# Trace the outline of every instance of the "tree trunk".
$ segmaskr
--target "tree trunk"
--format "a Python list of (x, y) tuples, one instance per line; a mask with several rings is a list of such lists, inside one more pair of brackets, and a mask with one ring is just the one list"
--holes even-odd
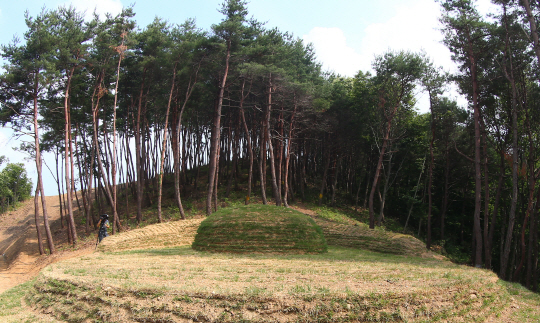
[(266, 148), (265, 150), (266, 142), (266, 133), (264, 129), (265, 125), (264, 118), (261, 122), (259, 152), (260, 152), (259, 167), (260, 180), (261, 190), (261, 196), (263, 204), (265, 205), (267, 204), (266, 191), (266, 179), (265, 175), (266, 171), (266, 162), (265, 164), (266, 156)]
[(485, 261), (487, 265), (488, 260), (492, 256), (489, 254), (491, 251), (488, 245), (489, 235), (489, 212), (490, 198), (489, 183), (488, 160), (487, 136), (484, 122), (481, 122), (482, 129), (483, 147), (483, 152), (484, 160), (483, 164), (484, 172), (484, 225), (483, 232)]
[(341, 165), (341, 156), (340, 158), (336, 157), (338, 159), (336, 164), (335, 167), (334, 174), (334, 178), (332, 184), (331, 206), (335, 206), (335, 199), (337, 187), (339, 170)]
[(161, 153), (160, 164), (158, 187), (159, 192), (158, 193), (158, 222), (161, 223), (163, 222), (162, 213), (162, 199), (164, 163), (165, 159), (165, 152), (167, 143), (168, 127), (168, 122), (171, 103), (175, 85), (176, 69), (177, 63), (175, 63), (173, 70), (173, 77), (167, 106), (165, 122), (163, 130), (163, 136)]
[(33, 118), (34, 126), (34, 140), (35, 156), (36, 168), (38, 176), (38, 184), (41, 197), (42, 206), (44, 222), (44, 227), (47, 238), (47, 241), (50, 254), (55, 254), (55, 248), (49, 223), (48, 218), (47, 206), (43, 183), (42, 176), (42, 163), (40, 147), (39, 142), (38, 109), (37, 105), (38, 97), (38, 88), (37, 75), (35, 75), (36, 79), (33, 96), (34, 112)]
[(212, 212), (212, 197), (214, 194), (214, 184), (217, 183), (215, 179), (216, 175), (217, 164), (219, 161), (219, 151), (218, 149), (220, 141), (221, 121), (221, 112), (223, 103), (223, 99), (225, 87), (229, 70), (229, 62), (231, 54), (231, 40), (227, 40), (227, 48), (225, 62), (225, 67), (223, 77), (219, 87), (219, 91), (218, 100), (214, 117), (212, 130), (210, 154), (209, 167), (209, 181), (207, 197), (206, 213), (208, 217)]
[[(418, 189), (421, 179), (424, 170), (425, 162), (425, 157), (424, 159), (421, 171), (418, 179), (417, 184), (415, 188), (413, 199), (414, 200), (416, 197)], [(405, 233), (413, 208), (414, 204), (414, 202), (413, 200), (409, 209), (408, 215), (404, 226), (403, 232)]]
[(533, 270), (536, 270), (536, 268), (533, 269), (535, 263), (537, 263), (533, 260), (534, 244), (534, 237), (536, 230), (537, 232), (536, 225), (536, 212), (533, 210), (531, 213), (530, 219), (529, 242), (529, 247), (527, 251), (527, 268), (525, 286), (529, 289), (531, 289), (531, 281), (533, 278)]
[(445, 241), (445, 225), (446, 215), (448, 207), (449, 191), (449, 183), (450, 161), (450, 157), (448, 145), (448, 142), (446, 142), (446, 146), (445, 159), (446, 159), (445, 166), (445, 175), (444, 193), (442, 205), (441, 210), (440, 226), (441, 234), (440, 232), (441, 237), (441, 241)]
[(141, 118), (142, 108), (143, 92), (145, 80), (146, 68), (143, 71), (143, 75), (139, 95), (139, 100), (137, 114), (137, 120), (134, 133), (135, 135), (135, 158), (137, 178), (137, 193), (136, 197), (137, 203), (137, 212), (136, 219), (139, 224), (142, 220), (142, 210), (143, 188), (143, 181), (144, 181), (142, 160), (142, 149), (141, 145), (142, 141), (141, 134)]
[[(530, 120), (528, 110), (526, 110), (526, 118), (525, 123), (529, 145), (529, 157), (528, 164), (529, 168), (528, 172), (529, 176), (528, 185), (529, 183), (529, 189), (528, 204), (526, 212), (521, 229), (521, 238), (520, 242), (521, 252), (521, 258), (519, 263), (514, 273), (514, 281), (519, 281), (519, 275), (522, 268), (525, 262), (526, 255), (527, 249), (525, 235), (530, 216), (533, 212), (534, 202), (534, 195), (536, 182), (535, 173), (535, 147), (533, 143), (534, 141), (530, 123)], [(531, 221), (531, 229), (529, 230), (529, 234), (532, 235), (533, 230), (533, 224)], [(531, 244), (528, 249), (532, 248)]]
[(358, 186), (355, 199), (355, 212), (359, 211), (358, 210), (359, 196), (362, 185), (361, 186), (364, 177), (366, 173), (366, 168), (368, 167), (367, 165), (364, 167), (362, 167), (360, 175), (358, 178), (360, 179), (358, 183)]
[[(180, 213), (182, 219), (185, 219), (185, 214), (181, 200), (180, 189), (180, 177), (181, 173), (180, 164), (181, 164), (180, 159), (181, 159), (180, 152), (180, 147), (178, 146), (174, 148), (175, 152), (175, 158), (174, 158), (176, 166), (175, 167), (175, 196), (176, 200)], [(186, 96), (179, 113), (176, 128), (177, 137), (176, 140), (178, 145), (180, 144), (180, 138), (182, 131), (182, 116), (188, 101), (190, 97), (197, 80), (197, 77), (200, 66), (199, 63), (195, 76), (193, 83), (190, 81), (187, 88), (185, 96)], [(186, 169), (185, 164), (183, 169)], [(185, 137), (183, 141), (185, 143)]]
[(432, 185), (434, 162), (434, 152), (433, 152), (435, 136), (435, 112), (433, 106), (432, 92), (429, 95), (430, 99), (431, 115), (431, 127), (430, 150), (430, 161), (428, 175), (428, 203), (427, 226), (427, 232), (426, 247), (428, 250), (431, 248), (432, 240)]
[[(393, 108), (393, 111), (390, 116), (387, 117), (386, 129), (385, 129), (383, 141), (381, 149), (379, 155), (379, 157), (369, 197), (369, 222), (370, 220), (369, 227), (374, 230), (375, 224), (375, 220), (374, 207), (373, 203), (375, 192), (376, 192), (379, 179), (381, 172), (383, 160), (385, 154), (389, 139), (390, 133), (392, 126), (392, 122), (393, 118), (397, 111), (398, 107), (397, 106)], [(385, 107), (380, 107), (383, 109)]]
[(281, 206), (281, 194), (278, 188), (277, 183), (276, 172), (274, 151), (273, 150), (272, 137), (270, 129), (270, 123), (272, 104), (272, 94), (274, 90), (272, 83), (272, 76), (270, 73), (270, 80), (268, 96), (268, 103), (266, 111), (266, 118), (265, 118), (267, 142), (270, 162), (270, 169), (272, 180), (272, 185), (275, 202), (277, 206)]
[(60, 155), (58, 146), (56, 146), (55, 162), (56, 174), (56, 178), (55, 178), (57, 185), (58, 197), (59, 201), (60, 213), (60, 218), (61, 228), (64, 229), (64, 217), (63, 212), (64, 210), (62, 201), (62, 197), (59, 172), (59, 163), (58, 156)]
[(290, 153), (291, 149), (290, 148), (292, 144), (292, 139), (294, 127), (294, 120), (296, 112), (297, 106), (296, 101), (294, 104), (294, 108), (291, 117), (291, 119), (289, 127), (288, 140), (286, 144), (286, 149), (284, 177), (284, 185), (285, 185), (283, 202), (286, 207), (289, 207), (288, 201), (289, 185), (288, 180), (290, 157)]
[(116, 122), (116, 117), (118, 90), (119, 81), (120, 73), (120, 68), (123, 56), (126, 49), (124, 42), (124, 34), (122, 34), (122, 41), (120, 46), (116, 48), (117, 53), (118, 51), (119, 56), (117, 68), (117, 75), (116, 80), (114, 97), (113, 114), (113, 145), (111, 162), (112, 166), (111, 174), (112, 180), (112, 204), (113, 212), (112, 235), (116, 234), (116, 230), (121, 231), (121, 226), (118, 215), (117, 208), (117, 189), (116, 184), (117, 162), (116, 153), (117, 149), (116, 144), (117, 139)]
[[(510, 68), (509, 73), (506, 73), (506, 69), (504, 69), (506, 78), (510, 80), (512, 91), (511, 105), (512, 125), (512, 154), (513, 158), (512, 163), (512, 188), (511, 205), (507, 228), (506, 236), (504, 239), (504, 250), (501, 256), (501, 262), (500, 275), (502, 279), (507, 279), (506, 272), (508, 268), (508, 264), (510, 253), (517, 205), (518, 193), (518, 135), (518, 124), (517, 120), (518, 116), (517, 109), (517, 91), (514, 79), (513, 70), (513, 64), (510, 56)], [(507, 49), (508, 51), (508, 34), (507, 37)]]
[(251, 140), (252, 140), (250, 134), (245, 118), (244, 108), (243, 107), (245, 98), (247, 97), (247, 93), (244, 97), (245, 80), (243, 80), (241, 91), (241, 97), (239, 109), (242, 122), (246, 136), (247, 148), (249, 156), (249, 168), (248, 175), (247, 194), (245, 198), (245, 205), (248, 205), (250, 200), (252, 183), (253, 173), (253, 164), (254, 158), (252, 145)]
[(69, 93), (71, 81), (72, 76), (74, 71), (74, 66), (70, 71), (68, 76), (64, 101), (65, 127), (64, 133), (65, 137), (64, 143), (65, 143), (64, 151), (65, 159), (64, 158), (65, 166), (65, 178), (66, 186), (68, 218), (68, 225), (71, 231), (72, 243), (75, 244), (77, 243), (77, 234), (74, 220), (73, 216), (72, 193), (73, 192), (70, 178), (75, 174), (71, 174), (70, 159), (72, 163), (71, 137), (70, 128), (70, 111), (68, 103)]
[(41, 255), (45, 254), (39, 225), (39, 182), (36, 187), (34, 199), (34, 203), (35, 217), (34, 215), (35, 220), (36, 230), (38, 242), (38, 248), (40, 255)]
[[(98, 108), (99, 106), (100, 96), (98, 96), (98, 100), (93, 108), (93, 127), (94, 133), (93, 135), (94, 145), (96, 148), (96, 158), (98, 162), (98, 168), (100, 173), (99, 176), (103, 181), (103, 185), (101, 185), (101, 180), (97, 180), (101, 189), (105, 191), (105, 197), (112, 208), (114, 204), (113, 196), (110, 191), (109, 184), (108, 174), (104, 168), (100, 151), (100, 147), (98, 139), (98, 132), (97, 132), (99, 125), (98, 112), (99, 112)], [(103, 213), (102, 204), (101, 206), (100, 212)], [(113, 229), (115, 224), (113, 223)]]
[(492, 258), (491, 256), (493, 248), (493, 238), (495, 230), (496, 219), (498, 214), (499, 204), (501, 196), (502, 189), (504, 182), (504, 175), (505, 171), (504, 164), (504, 152), (505, 151), (501, 150), (500, 155), (501, 159), (500, 160), (500, 169), (498, 183), (495, 198), (493, 212), (491, 216), (491, 225), (489, 230), (488, 239), (485, 244), (485, 248), (489, 251), (485, 253), (489, 256), (485, 260), (485, 266), (488, 270), (492, 268)]
[(391, 180), (392, 164), (393, 166), (392, 161), (393, 153), (390, 153), (390, 154), (388, 162), (388, 173), (386, 174), (383, 168), (383, 172), (385, 175), (385, 180), (383, 190), (383, 194), (380, 200), (381, 203), (379, 217), (377, 223), (378, 226), (381, 226), (384, 219), (384, 210), (386, 198), (388, 190)]
[[(86, 170), (86, 164), (84, 167), (85, 171), (84, 174), (81, 167), (83, 167), (79, 157), (79, 154), (76, 154), (80, 180), (83, 203), (85, 216), (86, 219), (85, 224), (85, 230), (88, 235), (90, 231), (90, 219), (89, 208), (88, 204), (86, 200), (86, 193), (87, 189), (84, 187), (84, 183), (83, 174), (87, 176), (88, 176), (88, 172)], [(77, 127), (77, 131), (80, 132), (80, 130), (78, 126)], [(77, 137), (76, 135), (76, 140), (74, 141), (77, 141)], [(84, 142), (84, 137), (83, 140)], [(76, 150), (77, 152), (77, 147)]]
[(475, 155), (474, 161), (475, 169), (475, 199), (474, 222), (473, 233), (475, 242), (474, 261), (475, 267), (482, 267), (482, 248), (483, 250), (481, 227), (480, 222), (481, 200), (482, 185), (481, 170), (480, 133), (480, 107), (478, 103), (478, 84), (476, 66), (476, 59), (472, 51), (472, 41), (468, 34), (468, 51), (472, 83), (472, 92), (474, 115), (474, 121), (475, 141), (474, 139)]
[(324, 170), (320, 188), (320, 193), (318, 199), (318, 205), (321, 206), (322, 204), (322, 200), (324, 192), (324, 189), (326, 185), (326, 179), (327, 175), (331, 160), (331, 156), (330, 149), (327, 153), (327, 159)]
[(540, 191), (538, 191), (536, 202), (536, 208), (534, 212), (534, 219), (531, 221), (534, 221), (534, 229), (532, 233), (533, 239), (533, 244), (532, 242), (533, 250), (533, 257), (532, 262), (533, 266), (532, 270), (533, 274), (532, 281), (533, 286), (532, 289), (534, 292), (538, 292), (538, 241), (539, 229), (538, 231), (539, 226), (538, 207), (540, 204)]
[(540, 64), (540, 44), (536, 23), (535, 18), (532, 12), (530, 5), (529, 0), (521, 0), (522, 5), (524, 8), (527, 14), (527, 18), (529, 22), (531, 31), (531, 35), (533, 40), (533, 47), (537, 57), (538, 61), (537, 63)]

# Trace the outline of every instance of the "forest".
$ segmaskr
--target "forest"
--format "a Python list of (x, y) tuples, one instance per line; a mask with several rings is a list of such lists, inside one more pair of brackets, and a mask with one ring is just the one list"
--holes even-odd
[[(85, 217), (86, 231), (92, 230), (104, 205), (110, 206), (113, 234), (122, 229), (121, 209), (135, 205), (137, 223), (145, 220), (143, 209), (155, 204), (157, 221), (164, 222), (162, 200), (169, 198), (182, 219), (186, 217), (182, 199), (202, 200), (208, 216), (232, 196), (241, 197), (243, 203), (257, 202), (287, 207), (297, 201), (367, 211), (370, 228), (393, 226), (424, 240), (428, 249), (438, 247), (465, 263), (495, 271), (502, 279), (519, 282), (533, 290), (538, 290), (538, 267), (540, 190), (539, 183), (540, 87), (539, 78), (540, 46), (537, 26), (540, 4), (526, 0), (493, 0), (500, 13), (486, 18), (478, 13), (473, 0), (440, 0), (444, 42), (460, 70), (452, 75), (434, 64), (428, 53), (390, 50), (372, 61), (373, 72), (361, 71), (351, 78), (323, 71), (312, 47), (288, 32), (269, 28), (249, 15), (247, 1), (226, 0), (219, 10), (224, 17), (207, 31), (197, 27), (193, 19), (176, 25), (157, 18), (147, 26), (137, 26), (132, 6), (124, 9), (119, 15), (89, 19), (72, 7), (43, 10), (37, 17), (25, 16), (27, 30), (23, 38), (1, 46), (1, 53), (6, 62), (0, 81), (0, 123), (34, 139), (20, 147), (33, 157), (39, 177), (34, 197), (37, 215), (39, 202), (43, 207), (44, 234), (36, 225), (41, 253), (55, 251), (45, 206), (42, 152), (51, 152), (57, 157), (55, 172), (59, 195), (66, 194), (65, 214), (70, 241), (75, 244), (78, 240), (72, 200), (76, 201)], [(469, 103), (463, 108), (447, 96), (449, 84), (456, 84)], [(429, 113), (419, 113), (416, 107), (418, 92), (429, 95)]]
[(5, 163), (6, 165), (0, 172), (0, 216), (17, 206), (18, 202), (23, 201), (31, 197), (32, 183), (28, 177), (23, 163), (9, 163), (9, 159), (4, 156), (0, 156), (0, 167)]

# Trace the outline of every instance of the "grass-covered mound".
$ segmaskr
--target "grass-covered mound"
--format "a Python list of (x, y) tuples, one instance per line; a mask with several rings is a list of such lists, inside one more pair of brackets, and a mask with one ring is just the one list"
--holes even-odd
[(321, 228), (309, 217), (297, 211), (287, 208), (264, 205), (248, 205), (221, 209), (203, 221), (198, 230), (192, 245), (193, 249), (201, 251), (241, 253), (295, 253), (299, 254), (308, 253), (322, 253), (327, 251), (327, 245)]

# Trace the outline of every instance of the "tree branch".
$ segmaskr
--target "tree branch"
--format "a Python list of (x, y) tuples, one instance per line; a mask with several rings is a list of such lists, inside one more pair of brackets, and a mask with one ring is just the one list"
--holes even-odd
[(461, 155), (471, 162), (474, 162), (474, 160), (460, 151), (457, 147), (455, 140), (454, 142), (455, 150)]

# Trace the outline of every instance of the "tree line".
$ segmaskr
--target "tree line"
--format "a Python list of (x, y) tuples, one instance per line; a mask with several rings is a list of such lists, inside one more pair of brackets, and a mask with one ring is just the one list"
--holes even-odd
[(0, 172), (0, 215), (4, 214), (9, 210), (17, 205), (18, 202), (23, 201), (31, 197), (32, 183), (28, 177), (25, 169), (23, 163), (9, 163), (9, 159), (4, 156), (0, 156), (0, 166), (2, 166), (5, 162), (6, 164)]
[[(57, 159), (55, 172), (59, 196), (65, 191), (65, 218), (71, 243), (78, 241), (71, 201), (76, 200), (85, 217), (87, 232), (97, 221), (97, 211), (104, 203), (112, 209), (113, 234), (122, 229), (119, 209), (129, 210), (129, 198), (136, 204), (136, 221), (144, 221), (143, 208), (156, 203), (158, 221), (163, 221), (162, 202), (165, 188), (175, 186), (172, 195), (181, 218), (185, 217), (182, 197), (204, 200), (207, 216), (217, 209), (220, 200), (240, 191), (246, 204), (253, 198), (285, 207), (298, 200), (365, 209), (370, 227), (395, 225), (424, 239), (428, 248), (439, 245), (456, 258), (496, 271), (502, 278), (521, 282), (531, 289), (538, 289), (538, 202), (540, 198), (537, 143), (540, 122), (537, 103), (540, 49), (535, 18), (540, 8), (529, 1), (494, 1), (500, 11), (489, 19), (480, 15), (471, 0), (441, 0), (444, 40), (460, 70), (452, 75), (435, 65), (426, 52), (389, 51), (373, 59), (373, 73), (361, 70), (352, 78), (322, 71), (312, 47), (289, 33), (267, 27), (248, 14), (246, 1), (226, 0), (220, 10), (224, 18), (205, 32), (190, 19), (181, 24), (171, 24), (158, 18), (144, 28), (137, 27), (132, 7), (124, 9), (119, 15), (87, 20), (71, 6), (42, 11), (37, 17), (25, 16), (28, 29), (22, 40), (2, 46), (2, 54), (7, 63), (0, 79), (0, 121), (21, 133), (30, 134), (35, 140), (24, 147), (35, 159), (38, 179), (35, 201), (37, 214), (38, 196), (46, 211), (42, 178), (42, 151), (53, 152)], [(470, 104), (463, 108), (445, 95), (450, 84), (455, 82)], [(428, 94), (430, 112), (421, 114), (415, 109), (418, 91)], [(43, 216), (49, 253), (55, 252), (46, 212)]]

